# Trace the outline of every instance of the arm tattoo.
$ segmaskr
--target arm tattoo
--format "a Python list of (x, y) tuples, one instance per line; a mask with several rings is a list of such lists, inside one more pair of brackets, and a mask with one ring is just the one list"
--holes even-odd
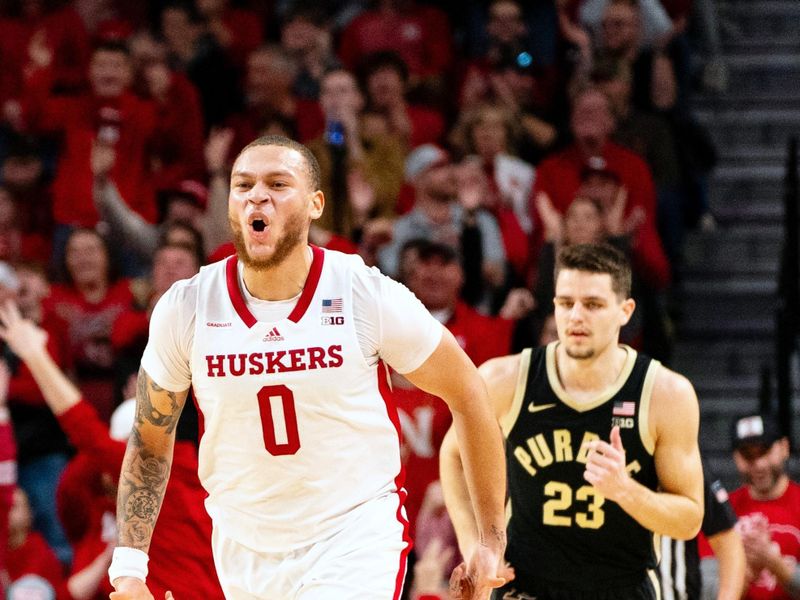
[(126, 451), (119, 483), (117, 502), (117, 520), (120, 545), (136, 548), (144, 551), (148, 550), (170, 472), (175, 429), (186, 397), (186, 393), (175, 393), (165, 390), (154, 383), (141, 368), (138, 376), (136, 417)]
[[(137, 397), (136, 424), (147, 422), (158, 427), (167, 427), (167, 433), (172, 433), (177, 425), (181, 407), (176, 393), (167, 391), (156, 384), (149, 377), (144, 370), (140, 368), (137, 383)], [(160, 396), (158, 406), (154, 405), (151, 396), (152, 391)], [(165, 395), (167, 402), (163, 401)]]
[(488, 544), (490, 540), (497, 544), (502, 545), (504, 548), (506, 544), (506, 534), (504, 530), (492, 524), (488, 533), (489, 539), (487, 537), (484, 533), (479, 533), (479, 543), (484, 545)]

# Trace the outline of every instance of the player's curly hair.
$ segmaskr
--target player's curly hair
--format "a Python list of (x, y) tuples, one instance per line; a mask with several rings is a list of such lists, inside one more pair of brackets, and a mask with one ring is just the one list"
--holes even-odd
[(629, 262), (625, 254), (613, 246), (605, 244), (581, 244), (564, 246), (558, 253), (553, 277), (557, 279), (560, 271), (565, 269), (610, 275), (612, 282), (612, 289), (620, 297), (624, 299), (631, 297), (631, 285), (632, 276)]

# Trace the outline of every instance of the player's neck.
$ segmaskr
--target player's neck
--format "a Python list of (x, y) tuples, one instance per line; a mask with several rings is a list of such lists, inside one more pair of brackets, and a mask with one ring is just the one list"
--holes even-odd
[(557, 351), (557, 365), (559, 378), (564, 389), (572, 394), (581, 392), (593, 394), (600, 393), (616, 382), (625, 364), (627, 357), (627, 351), (616, 343), (610, 345), (601, 352), (591, 358), (581, 359), (572, 358), (567, 354), (564, 344), (559, 344)]
[(274, 267), (263, 270), (256, 270), (244, 264), (243, 277), (244, 283), (249, 293), (256, 298), (269, 301), (285, 300), (295, 297), (302, 291), (314, 257), (308, 244), (301, 244), (282, 262)]

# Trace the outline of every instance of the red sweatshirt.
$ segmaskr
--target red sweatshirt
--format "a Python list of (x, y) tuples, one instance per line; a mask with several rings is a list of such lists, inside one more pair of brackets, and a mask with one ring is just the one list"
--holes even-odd
[[(197, 454), (195, 446), (190, 442), (179, 441), (175, 444), (171, 474), (150, 549), (148, 585), (155, 598), (163, 598), (166, 591), (171, 590), (176, 598), (202, 598), (211, 600), (224, 598), (218, 582), (211, 552), (211, 521), (204, 508), (205, 493), (197, 475)], [(60, 416), (59, 421), (71, 442), (92, 461), (98, 470), (112, 475), (116, 480), (120, 471), (126, 444), (110, 438), (106, 427), (88, 402), (81, 401)], [(76, 571), (85, 566), (105, 548), (105, 542), (101, 539), (103, 514), (109, 511), (108, 497), (95, 497), (89, 528), (81, 542), (80, 565), (78, 551), (73, 569)]]
[(8, 572), (12, 582), (26, 575), (32, 574), (40, 576), (49, 582), (53, 587), (61, 593), (59, 597), (63, 596), (63, 567), (41, 534), (35, 531), (30, 531), (22, 545), (17, 548), (8, 550)]
[[(633, 240), (632, 253), (637, 271), (647, 284), (656, 289), (664, 289), (670, 282), (670, 266), (663, 249), (656, 225), (656, 199), (654, 183), (648, 166), (640, 156), (612, 142), (607, 142), (602, 154), (608, 169), (619, 177), (628, 194), (626, 216), (636, 207), (644, 208), (646, 219)], [(587, 161), (575, 144), (565, 150), (543, 161), (538, 168), (531, 204), (531, 213), (541, 222), (534, 200), (537, 193), (542, 191), (548, 194), (555, 208), (563, 214), (568, 209), (581, 185), (581, 175)], [(535, 227), (536, 234), (541, 237), (542, 227)]]
[(157, 213), (149, 162), (148, 146), (156, 133), (156, 106), (129, 93), (116, 98), (102, 98), (91, 95), (74, 97), (58, 96), (43, 96), (36, 88), (41, 84), (35, 84), (23, 103), (23, 111), (26, 127), (35, 133), (59, 133), (64, 137), (53, 187), (53, 210), (56, 223), (76, 226), (93, 227), (99, 219), (93, 200), (93, 178), (90, 162), (92, 144), (99, 132), (104, 136), (115, 138), (116, 162), (111, 172), (111, 177), (128, 205), (150, 222), (155, 222)]
[(446, 14), (440, 9), (428, 6), (411, 6), (401, 13), (379, 10), (369, 10), (356, 17), (343, 31), (339, 48), (339, 57), (348, 69), (354, 70), (365, 56), (375, 51), (392, 50), (398, 53), (406, 63), (412, 76), (421, 78), (441, 75), (450, 68), (453, 59), (452, 38), (450, 27)]
[[(16, 450), (12, 428), (9, 419), (8, 410), (4, 407), (0, 407), (0, 573), (8, 570), (8, 519), (10, 510), (13, 503), (13, 495), (17, 482)], [(4, 597), (5, 592), (2, 578), (0, 576), (0, 596)]]

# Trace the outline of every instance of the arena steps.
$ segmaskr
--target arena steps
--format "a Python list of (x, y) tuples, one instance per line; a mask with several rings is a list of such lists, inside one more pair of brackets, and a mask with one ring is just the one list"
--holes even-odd
[[(737, 487), (738, 477), (730, 454), (730, 427), (735, 415), (758, 410), (762, 365), (774, 368), (778, 270), (783, 238), (783, 185), (787, 139), (800, 135), (800, 105), (797, 100), (800, 81), (800, 0), (716, 0), (729, 83), (727, 93), (696, 93), (692, 99), (698, 121), (707, 128), (718, 150), (719, 162), (709, 184), (709, 202), (718, 226), (706, 231), (695, 230), (688, 237), (681, 271), (677, 325), (678, 342), (672, 366), (693, 380), (701, 405), (701, 447), (706, 461), (728, 486)], [(800, 410), (793, 430), (800, 433)], [(790, 466), (795, 474), (800, 464), (794, 459)], [(800, 379), (795, 372), (795, 386)]]

